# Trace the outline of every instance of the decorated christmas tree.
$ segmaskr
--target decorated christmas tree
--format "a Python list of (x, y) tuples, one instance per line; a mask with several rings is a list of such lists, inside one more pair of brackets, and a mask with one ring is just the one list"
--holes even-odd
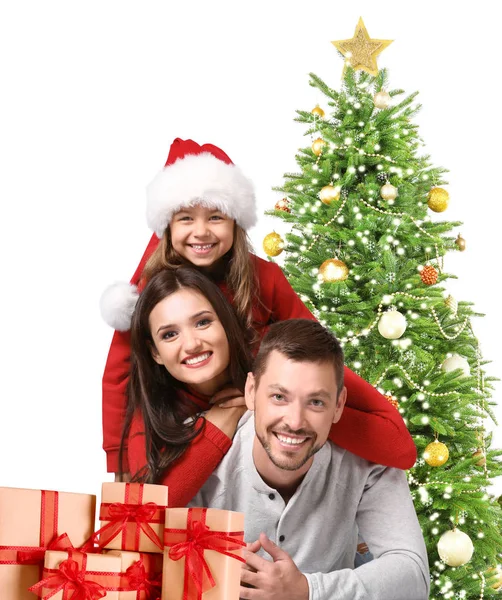
[(286, 174), (273, 214), (291, 225), (285, 240), (275, 231), (264, 238), (263, 247), (270, 258), (283, 253), (283, 269), (297, 293), (320, 321), (333, 330), (343, 344), (347, 366), (377, 387), (402, 415), (416, 443), (419, 458), (407, 475), (429, 554), (431, 573), (431, 598), (480, 599), (494, 596), (501, 585), (502, 511), (495, 498), (488, 493), (491, 479), (502, 474), (501, 451), (492, 449), (487, 419), (495, 420), (492, 410), (493, 377), (488, 377), (473, 328), (473, 318), (478, 316), (471, 302), (456, 300), (448, 291), (448, 253), (465, 251), (465, 241), (458, 232), (460, 223), (440, 220), (449, 203), (444, 168), (434, 166), (423, 150), (423, 144), (413, 119), (420, 107), (416, 102), (416, 93), (406, 96), (402, 90), (390, 89), (387, 71), (377, 69), (376, 57), (391, 41), (370, 39), (361, 19), (352, 39), (334, 42), (345, 63), (340, 91), (332, 88), (311, 73), (309, 84), (319, 90), (319, 105), (312, 110), (298, 110), (297, 122), (305, 123), (310, 141), (296, 156), (299, 172)]

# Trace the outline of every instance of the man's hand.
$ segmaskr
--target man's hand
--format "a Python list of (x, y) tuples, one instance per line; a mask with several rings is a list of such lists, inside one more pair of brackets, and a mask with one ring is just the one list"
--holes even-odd
[[(245, 587), (241, 585), (239, 597), (243, 600), (309, 600), (309, 587), (306, 577), (300, 572), (288, 553), (276, 546), (263, 532), (257, 541), (248, 546), (248, 550), (244, 552), (246, 564), (241, 573), (241, 583), (253, 587)], [(262, 558), (254, 553), (261, 547), (272, 557), (272, 561)]]

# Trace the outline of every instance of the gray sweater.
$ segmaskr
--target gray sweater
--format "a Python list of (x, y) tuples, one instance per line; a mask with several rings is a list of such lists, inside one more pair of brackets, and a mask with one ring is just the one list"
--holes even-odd
[[(278, 492), (263, 482), (256, 469), (251, 455), (255, 433), (253, 413), (248, 412), (242, 417), (231, 448), (215, 471), (189, 505), (245, 512), (245, 538), (247, 542), (256, 541), (261, 531), (287, 552), (308, 580), (310, 600), (427, 600), (429, 588), (429, 574), (426, 550), (404, 472), (371, 463), (329, 442), (315, 455), (313, 464), (287, 506)], [(365, 541), (376, 559), (354, 570), (354, 563), (358, 532)]]

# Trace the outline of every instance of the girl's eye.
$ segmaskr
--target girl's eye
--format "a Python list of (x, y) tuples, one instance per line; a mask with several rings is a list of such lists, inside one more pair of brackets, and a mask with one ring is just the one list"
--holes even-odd
[(205, 318), (198, 321), (197, 320), (196, 326), (199, 327), (203, 327), (208, 325), (211, 324), (212, 320), (208, 318)]
[(190, 221), (191, 219), (191, 217), (187, 215), (183, 216), (182, 216), (177, 220), (182, 221)]
[(177, 334), (177, 332), (175, 331), (167, 331), (162, 333), (162, 339), (165, 340), (169, 340), (174, 338)]
[(210, 220), (223, 220), (223, 217), (219, 215), (214, 215), (210, 217)]

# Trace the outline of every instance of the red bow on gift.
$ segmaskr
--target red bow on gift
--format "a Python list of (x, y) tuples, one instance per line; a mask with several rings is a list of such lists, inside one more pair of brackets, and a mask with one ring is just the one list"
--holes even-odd
[(114, 538), (126, 529), (128, 523), (132, 522), (144, 532), (152, 542), (162, 550), (164, 546), (157, 534), (152, 528), (149, 523), (154, 517), (159, 508), (157, 504), (150, 502), (145, 504), (131, 504), (115, 503), (108, 505), (102, 505), (102, 509), (101, 520), (109, 520), (109, 522), (101, 528), (92, 536), (92, 540), (97, 542), (99, 548), (103, 548)]
[(25, 550), (18, 550), (17, 557), (20, 565), (34, 565), (43, 563), (46, 550), (67, 551), (74, 548), (67, 534), (64, 533), (54, 539), (45, 547), (35, 547)]
[[(86, 573), (85, 568), (81, 569), (76, 561), (70, 558), (61, 562), (58, 568), (52, 574), (28, 589), (46, 600), (52, 597), (59, 591), (63, 590), (63, 599), (70, 598), (73, 600), (98, 600), (106, 596), (107, 590), (97, 582), (91, 581), (85, 579)], [(51, 590), (48, 593), (40, 592), (44, 588)], [(67, 596), (69, 592), (73, 592), (71, 596)]]
[[(213, 550), (245, 563), (244, 558), (229, 551), (247, 545), (242, 540), (243, 532), (233, 532), (213, 531), (205, 523), (205, 512), (203, 508), (201, 518), (192, 523), (189, 518), (187, 530), (172, 529), (166, 528), (165, 533), (165, 545), (170, 546), (169, 557), (175, 561), (185, 558), (185, 571), (184, 600), (188, 600), (188, 594), (189, 576), (195, 585), (199, 598), (207, 591), (216, 585), (210, 569), (204, 557), (204, 550)], [(174, 542), (179, 538), (179, 534), (184, 534), (185, 540), (178, 542)]]
[(127, 589), (134, 591), (142, 591), (146, 592), (145, 600), (152, 600), (160, 595), (162, 586), (161, 575), (160, 573), (153, 579), (148, 579), (148, 574), (145, 568), (144, 562), (140, 559), (134, 563), (127, 569), (125, 574)]

